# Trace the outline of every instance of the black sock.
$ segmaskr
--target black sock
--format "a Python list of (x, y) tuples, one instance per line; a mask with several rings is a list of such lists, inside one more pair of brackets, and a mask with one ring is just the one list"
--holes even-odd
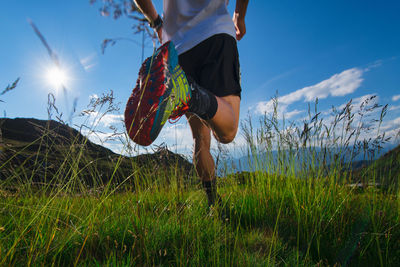
[(187, 111), (194, 113), (204, 120), (208, 120), (214, 117), (217, 111), (218, 107), (218, 103), (215, 95), (208, 91), (207, 89), (203, 88), (190, 78), (189, 83), (192, 90), (192, 96), (189, 102), (189, 110)]
[(221, 203), (221, 199), (219, 195), (217, 194), (217, 190), (216, 179), (214, 179), (210, 181), (203, 181), (202, 184), (204, 188), (207, 195), (208, 201), (208, 205), (211, 206), (215, 205), (217, 202), (217, 204)]

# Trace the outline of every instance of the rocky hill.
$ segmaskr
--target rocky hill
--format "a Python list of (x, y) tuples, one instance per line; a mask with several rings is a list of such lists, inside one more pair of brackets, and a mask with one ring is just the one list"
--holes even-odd
[(0, 181), (9, 186), (28, 183), (38, 185), (59, 185), (68, 183), (74, 183), (70, 186), (87, 187), (106, 184), (111, 180), (113, 184), (123, 183), (133, 185), (137, 179), (149, 182), (162, 178), (168, 180), (171, 170), (184, 180), (193, 179), (194, 173), (193, 165), (180, 155), (174, 153), (163, 147), (152, 154), (146, 154), (133, 157), (127, 157), (117, 154), (102, 146), (93, 143), (73, 127), (51, 120), (42, 120), (22, 118), (11, 119), (3, 118), (0, 122)]

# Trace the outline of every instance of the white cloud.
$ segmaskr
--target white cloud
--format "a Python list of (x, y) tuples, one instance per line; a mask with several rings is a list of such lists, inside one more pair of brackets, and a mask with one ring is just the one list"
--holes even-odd
[(386, 122), (385, 121), (381, 127), (381, 129), (385, 131), (390, 130), (396, 130), (400, 129), (400, 117), (396, 118), (392, 120)]
[[(280, 118), (284, 115), (285, 119), (289, 119), (298, 115), (304, 112), (304, 109), (303, 111), (295, 109), (291, 111), (288, 110), (288, 104), (283, 103), (278, 100), (277, 107), (277, 113)], [(269, 101), (263, 102), (259, 102), (256, 107), (256, 113), (261, 114), (272, 114), (274, 111), (274, 104), (273, 99)]]
[(122, 114), (106, 114), (106, 115), (102, 117), (100, 122), (105, 126), (103, 127), (108, 127), (112, 125), (112, 124), (121, 123), (123, 121), (124, 117), (124, 115)]
[(286, 104), (290, 104), (297, 101), (304, 99), (304, 101), (313, 101), (317, 98), (323, 99), (328, 97), (329, 95), (334, 96), (343, 96), (354, 92), (358, 88), (359, 88), (363, 79), (361, 78), (363, 71), (357, 68), (353, 68), (344, 71), (338, 74), (334, 75), (328, 79), (321, 82), (315, 85), (309, 86), (296, 91), (285, 96), (280, 97), (282, 102)]
[(127, 155), (126, 150), (127, 149), (125, 145), (122, 143), (108, 142), (104, 142), (102, 145), (107, 148), (111, 150), (115, 153), (125, 155)]
[[(379, 96), (378, 96), (374, 94), (368, 94), (354, 99), (352, 99), (351, 106), (351, 111), (353, 115), (354, 113), (354, 118), (353, 120), (356, 126), (358, 122), (359, 122), (361, 118), (357, 111), (361, 112), (360, 108), (362, 103), (363, 103), (364, 107), (368, 99), (368, 103), (367, 107), (371, 107), (378, 103), (379, 101)], [(323, 120), (324, 124), (329, 125), (334, 122), (335, 118), (335, 115), (332, 115), (332, 108), (321, 112), (323, 116)], [(348, 101), (336, 107), (335, 107), (337, 111), (340, 111), (344, 109), (349, 102), (350, 101)], [(377, 113), (375, 112), (380, 112), (380, 108), (378, 108), (374, 110), (372, 114)], [(379, 118), (379, 114), (378, 117), (376, 118)], [(304, 119), (308, 119), (308, 116), (307, 118)]]
[[(190, 127), (186, 121), (185, 123), (173, 124), (165, 125), (156, 141), (160, 143), (164, 142), (168, 144), (168, 149), (174, 152), (182, 154), (189, 157), (191, 159), (193, 152), (194, 145), (191, 131)], [(241, 155), (247, 145), (247, 143), (242, 133), (240, 127), (233, 142), (226, 144), (222, 144), (223, 151), (227, 150), (230, 155)], [(212, 134), (211, 137), (211, 152), (214, 156), (218, 151), (218, 143)]]
[(89, 96), (89, 100), (93, 100), (91, 99), (95, 100), (99, 98), (97, 94), (93, 94)]
[[(384, 133), (385, 133), (385, 138), (391, 137), (389, 142), (394, 143), (398, 140), (398, 136), (397, 136), (400, 132), (400, 117), (396, 117), (389, 120), (385, 117), (379, 126), (380, 122), (373, 119), (379, 120), (380, 113), (382, 109), (382, 107), (367, 111), (367, 109), (373, 107), (374, 105), (379, 103), (379, 96), (372, 98), (373, 94), (368, 94), (363, 96), (353, 99), (352, 104), (352, 114), (354, 115), (351, 129), (354, 130), (362, 125), (365, 128), (361, 129), (360, 136), (358, 136), (358, 140), (373, 140)], [(331, 115), (323, 118), (324, 124), (328, 126), (335, 120), (335, 116)], [(337, 128), (335, 129), (337, 136), (341, 136), (343, 134), (342, 129), (343, 131), (342, 125), (338, 124)], [(359, 113), (362, 103), (364, 103), (363, 107), (363, 111), (360, 111), (365, 115), (362, 118)], [(345, 107), (347, 103), (345, 103), (336, 108), (340, 110)], [(368, 104), (365, 106), (366, 100), (368, 100)], [(327, 114), (329, 112), (322, 112), (323, 114)], [(352, 139), (354, 141), (354, 135)], [(367, 131), (366, 127), (369, 128)]]
[(400, 99), (400, 95), (395, 95), (392, 97), (392, 101), (394, 101), (394, 102), (399, 100)]
[(84, 69), (85, 71), (89, 71), (91, 69), (96, 65), (97, 65), (96, 60), (97, 62), (97, 57), (96, 53), (93, 53), (89, 55), (80, 59), (79, 60), (81, 65)]
[(389, 111), (392, 111), (400, 109), (400, 105), (393, 105), (395, 106), (390, 106), (389, 109)]
[[(352, 103), (351, 104), (353, 108), (360, 108), (360, 107), (362, 103), (366, 103), (368, 100), (368, 106), (371, 106), (375, 104), (378, 104), (379, 100), (379, 96), (376, 94), (369, 94), (356, 98), (352, 99)], [(338, 110), (343, 109), (347, 104), (346, 102), (338, 107)]]
[[(288, 114), (293, 116), (299, 114), (300, 112), (296, 110), (292, 111), (288, 111), (288, 106), (293, 103), (303, 100), (305, 102), (314, 101), (316, 98), (323, 99), (329, 96), (342, 96), (353, 93), (355, 91), (359, 88), (363, 80), (362, 75), (364, 71), (358, 68), (352, 68), (332, 76), (328, 79), (314, 85), (305, 87), (283, 96), (278, 97), (278, 113), (285, 113), (286, 118)], [(260, 114), (269, 113), (273, 112), (273, 100), (260, 102), (256, 105), (256, 112)]]
[(298, 70), (300, 68), (295, 68), (283, 73), (277, 75), (269, 79), (262, 84), (259, 88), (260, 89), (262, 89), (266, 87), (270, 84), (278, 80), (280, 80), (290, 75)]
[(370, 71), (372, 69), (382, 66), (383, 62), (383, 60), (377, 60), (374, 62), (369, 64), (369, 66), (364, 70), (366, 71)]
[(168, 149), (175, 151), (175, 149), (178, 153), (191, 154), (193, 143), (192, 134), (189, 126), (187, 122), (185, 123), (178, 123), (165, 125), (162, 130), (159, 137), (158, 136), (157, 141), (166, 143), (172, 146)]
[(381, 133), (383, 132), (385, 133), (385, 137), (391, 137), (391, 142), (394, 143), (398, 140), (399, 136), (398, 135), (400, 132), (400, 117), (398, 117), (389, 121), (384, 121), (381, 127), (380, 128)]
[(109, 139), (113, 137), (113, 133), (111, 132), (106, 132), (94, 131), (84, 128), (81, 131), (81, 133), (94, 143), (102, 145)]
[(292, 111), (289, 111), (284, 114), (286, 119), (289, 119), (300, 114), (304, 112), (305, 111), (301, 111), (296, 109)]
[(93, 111), (95, 112), (90, 112), (88, 115), (91, 120), (97, 125), (105, 127), (108, 127), (116, 124), (120, 124), (122, 123), (124, 119), (124, 115), (122, 114), (104, 114), (106, 115), (101, 114), (97, 111)]
[(262, 114), (266, 113), (268, 114), (273, 112), (274, 110), (274, 105), (272, 100), (268, 101), (266, 101), (258, 102), (256, 108), (256, 113)]

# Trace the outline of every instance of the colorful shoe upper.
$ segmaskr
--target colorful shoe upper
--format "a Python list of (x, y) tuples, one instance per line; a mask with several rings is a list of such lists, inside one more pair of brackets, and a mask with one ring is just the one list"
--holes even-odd
[(125, 124), (129, 135), (132, 140), (138, 144), (146, 146), (151, 144), (157, 137), (165, 123), (172, 114), (184, 112), (185, 104), (190, 98), (190, 90), (185, 76), (181, 68), (178, 64), (178, 57), (174, 46), (171, 42), (167, 42), (158, 49), (152, 57), (147, 58), (141, 67), (136, 85), (127, 103), (125, 111)]
[(191, 97), (191, 90), (187, 79), (184, 72), (178, 64), (175, 70), (171, 77), (170, 81), (175, 85), (172, 86), (171, 101), (171, 114), (169, 117), (170, 120), (176, 120), (182, 116), (183, 114), (187, 112), (189, 108), (188, 104)]

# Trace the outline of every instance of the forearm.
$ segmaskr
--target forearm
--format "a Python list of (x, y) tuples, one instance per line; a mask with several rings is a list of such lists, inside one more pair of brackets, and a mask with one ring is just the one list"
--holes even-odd
[(238, 19), (243, 19), (244, 21), (245, 15), (246, 17), (247, 8), (249, 0), (236, 0), (236, 3), (235, 12)]
[(157, 18), (158, 14), (151, 0), (134, 0), (135, 3), (140, 10), (148, 20), (150, 22), (152, 22)]

